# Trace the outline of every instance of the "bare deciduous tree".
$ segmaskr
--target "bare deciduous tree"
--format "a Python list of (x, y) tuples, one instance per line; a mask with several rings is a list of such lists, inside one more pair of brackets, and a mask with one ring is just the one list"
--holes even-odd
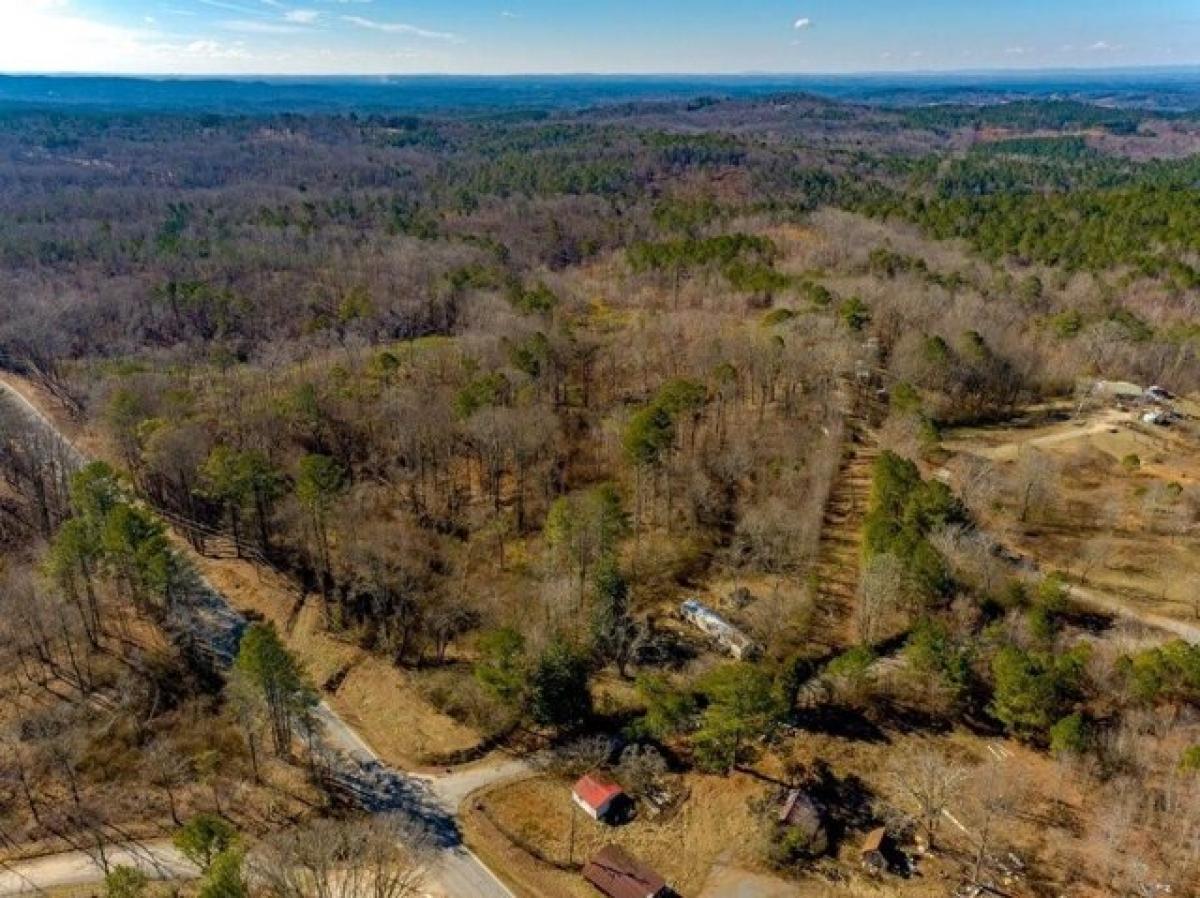
[(1015, 494), (1019, 511), (1019, 519), (1022, 523), (1041, 517), (1054, 500), (1059, 478), (1059, 469), (1055, 460), (1048, 455), (1035, 449), (1026, 447), (1020, 452), (1011, 475), (1011, 484)]
[(348, 820), (319, 819), (299, 828), (274, 834), (263, 841), (247, 859), (249, 876), (272, 898), (416, 898), (424, 893), (424, 883), (433, 852), (433, 838), (425, 828), (400, 815), (359, 817)]
[(990, 857), (995, 848), (998, 826), (1019, 805), (1022, 789), (1020, 774), (1009, 766), (998, 762), (990, 762), (978, 768), (970, 778), (962, 792), (966, 799), (965, 815), (968, 819), (967, 827), (975, 843), (975, 855), (972, 865), (972, 883), (979, 883), (984, 874)]
[(922, 749), (898, 760), (891, 769), (890, 776), (895, 789), (910, 805), (926, 837), (929, 847), (934, 847), (943, 818), (951, 803), (961, 797), (961, 788), (967, 777), (967, 773), (961, 766), (950, 761), (941, 754), (930, 749)]
[(859, 582), (855, 612), (855, 624), (860, 642), (871, 645), (880, 637), (889, 616), (906, 608), (913, 594), (910, 577), (907, 568), (901, 560), (891, 553), (883, 553), (872, 557), (864, 564)]

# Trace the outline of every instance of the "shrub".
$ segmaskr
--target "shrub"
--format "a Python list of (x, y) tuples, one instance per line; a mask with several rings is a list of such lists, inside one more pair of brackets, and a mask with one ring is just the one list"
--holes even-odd
[(1049, 735), (1050, 749), (1055, 755), (1063, 756), (1070, 755), (1080, 755), (1086, 750), (1089, 743), (1089, 735), (1086, 722), (1082, 714), (1076, 712), (1061, 719), (1051, 727)]
[(543, 725), (563, 728), (580, 724), (591, 714), (592, 707), (588, 681), (589, 675), (587, 658), (571, 646), (560, 641), (550, 645), (537, 660), (530, 674), (528, 701), (529, 712), (534, 721)]
[(145, 891), (148, 884), (148, 877), (142, 871), (129, 866), (121, 865), (115, 867), (107, 873), (104, 880), (105, 898), (141, 898)]
[(1200, 773), (1200, 744), (1186, 748), (1181, 757), (1179, 764), (1179, 768), (1184, 771)]
[(237, 840), (237, 832), (231, 824), (218, 815), (203, 813), (192, 818), (174, 834), (172, 841), (176, 848), (203, 871), (208, 871), (217, 856), (233, 847)]

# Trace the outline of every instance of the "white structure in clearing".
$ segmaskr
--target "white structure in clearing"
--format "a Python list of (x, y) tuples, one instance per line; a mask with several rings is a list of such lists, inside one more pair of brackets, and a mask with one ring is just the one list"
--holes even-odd
[(757, 656), (760, 651), (758, 646), (746, 635), (715, 612), (697, 600), (691, 599), (682, 603), (680, 611), (683, 618), (714, 639), (731, 655), (738, 660), (749, 660)]

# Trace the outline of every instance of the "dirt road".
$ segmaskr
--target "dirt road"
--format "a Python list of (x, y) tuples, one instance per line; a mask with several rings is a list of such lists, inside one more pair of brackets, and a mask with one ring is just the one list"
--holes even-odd
[[(81, 851), (52, 855), (0, 867), (0, 894), (5, 896), (32, 893), (52, 888), (94, 884), (102, 881), (104, 877), (102, 866), (92, 855)], [(151, 879), (189, 879), (199, 875), (198, 869), (179, 852), (169, 841), (164, 839), (107, 847), (106, 859), (110, 867), (126, 866), (138, 869)]]
[(1104, 433), (1128, 423), (1130, 419), (1129, 413), (1116, 409), (1104, 409), (1085, 421), (1070, 421), (1032, 429), (1020, 438), (993, 445), (981, 444), (981, 439), (986, 439), (988, 430), (970, 431), (974, 435), (969, 439), (952, 438), (944, 441), (945, 448), (955, 453), (966, 453), (1000, 462), (1015, 461), (1023, 448), (1046, 448)]
[[(1103, 409), (1084, 421), (1064, 422), (1033, 430), (1020, 438), (989, 445), (980, 445), (981, 440), (974, 436), (969, 439), (956, 438), (947, 440), (944, 445), (950, 452), (977, 456), (1000, 462), (1016, 460), (1022, 449), (1029, 447), (1043, 448), (1060, 445), (1110, 431), (1127, 424), (1130, 419), (1129, 413), (1118, 409)], [(1079, 585), (1070, 585), (1069, 592), (1078, 604), (1176, 636), (1194, 644), (1200, 644), (1200, 624), (1194, 624), (1140, 609), (1122, 596)], [(948, 468), (940, 468), (934, 476), (947, 483), (952, 483), (954, 477)], [(985, 430), (977, 433), (986, 437)]]
[(1170, 633), (1191, 643), (1200, 645), (1200, 626), (1131, 607), (1128, 601), (1113, 595), (1082, 586), (1073, 585), (1068, 587), (1069, 593), (1079, 604), (1134, 621), (1148, 627)]

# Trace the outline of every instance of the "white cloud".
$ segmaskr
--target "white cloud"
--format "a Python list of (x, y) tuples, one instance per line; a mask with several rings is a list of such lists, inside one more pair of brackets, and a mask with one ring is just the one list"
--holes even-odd
[(5, 70), (33, 72), (211, 72), (215, 62), (252, 61), (252, 56), (241, 42), (226, 43), (210, 40), (173, 38), (158, 32), (148, 22), (139, 27), (130, 27), (90, 18), (72, 7), (67, 0), (0, 0), (0, 56)]
[(499, 14), (503, 18), (507, 18), (511, 19), (520, 18), (519, 14), (510, 10), (504, 10)]
[(304, 9), (296, 9), (286, 12), (284, 18), (288, 22), (307, 25), (316, 22), (320, 15), (319, 11)]
[(179, 49), (186, 55), (205, 60), (239, 60), (250, 59), (251, 55), (245, 48), (243, 42), (236, 42), (228, 45), (209, 40), (194, 40)]
[(797, 30), (804, 30), (810, 28), (813, 24), (811, 19), (807, 17), (803, 17), (796, 20), (793, 27)]
[(427, 30), (410, 24), (382, 22), (358, 16), (342, 16), (343, 20), (363, 28), (393, 34), (402, 34), (431, 40), (454, 41), (458, 40), (457, 36), (451, 33)]
[(234, 3), (224, 2), (224, 0), (197, 0), (201, 4), (215, 8), (233, 12), (252, 17), (264, 15), (263, 11)]
[(1017, 56), (1024, 55), (1029, 52), (1026, 48), (1018, 46), (1009, 47), (1004, 50), (1005, 54)]
[(1093, 51), (1103, 52), (1117, 49), (1106, 40), (1100, 40), (1091, 45), (1089, 49)]
[(226, 20), (219, 23), (219, 27), (227, 31), (244, 34), (271, 35), (287, 35), (303, 33), (305, 29), (295, 25), (253, 20)]

